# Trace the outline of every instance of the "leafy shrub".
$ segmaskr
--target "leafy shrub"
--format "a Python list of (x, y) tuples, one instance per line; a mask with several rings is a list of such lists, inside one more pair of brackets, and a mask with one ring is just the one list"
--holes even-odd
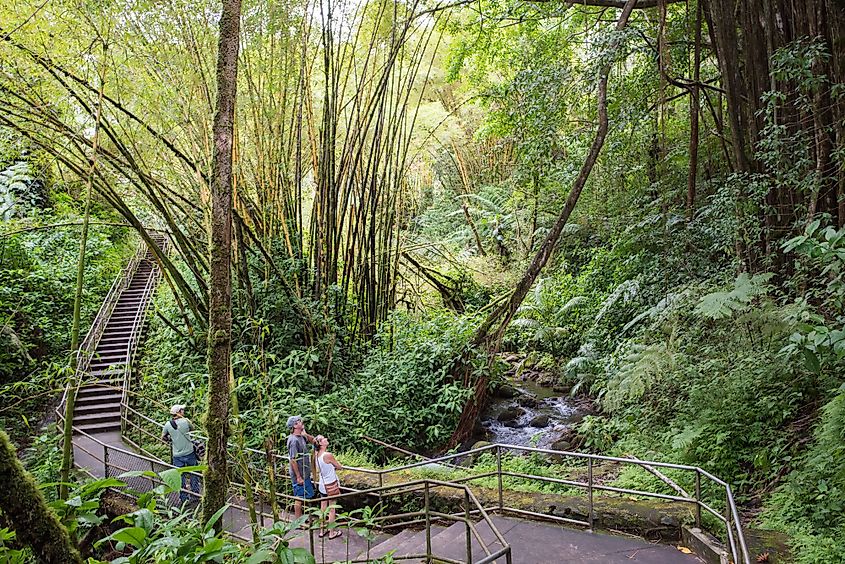
[[(0, 335), (0, 423), (20, 438), (20, 432), (28, 427), (33, 413), (38, 413), (51, 389), (54, 395), (60, 387), (60, 371), (50, 367), (67, 365), (79, 246), (79, 228), (57, 228), (22, 232), (4, 237), (0, 249)], [(93, 227), (89, 233), (81, 314), (82, 334), (86, 331), (114, 279), (132, 249), (126, 230)], [(37, 219), (49, 223), (76, 222), (80, 218), (75, 215), (56, 216), (45, 213)], [(11, 231), (26, 225), (8, 221), (3, 227)]]
[[(441, 310), (424, 317), (398, 313), (384, 330), (380, 345), (370, 352), (362, 368), (350, 382), (325, 398), (350, 422), (348, 429), (336, 428), (351, 447), (362, 433), (416, 450), (428, 450), (440, 445), (453, 431), (463, 407), (471, 392), (461, 380), (455, 381), (451, 372), (454, 361), (466, 352), (469, 356), (469, 362), (478, 375), (487, 368), (486, 359), (467, 349), (467, 343), (474, 327), (472, 321)], [(386, 337), (392, 332), (392, 341)]]

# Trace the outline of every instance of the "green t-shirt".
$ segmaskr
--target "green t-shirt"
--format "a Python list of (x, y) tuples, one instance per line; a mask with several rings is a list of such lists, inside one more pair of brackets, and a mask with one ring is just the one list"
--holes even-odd
[(188, 455), (194, 453), (194, 446), (187, 434), (194, 429), (188, 419), (182, 417), (170, 420), (176, 422), (176, 430), (173, 426), (170, 421), (166, 422), (163, 426), (163, 435), (169, 435), (171, 439), (172, 449), (172, 455), (175, 457)]

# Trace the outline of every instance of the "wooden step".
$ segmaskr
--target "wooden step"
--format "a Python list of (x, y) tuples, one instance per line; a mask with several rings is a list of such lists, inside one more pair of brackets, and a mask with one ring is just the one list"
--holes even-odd
[(117, 319), (108, 322), (104, 330), (104, 333), (117, 334), (129, 333), (135, 325), (134, 319)]
[(110, 321), (106, 326), (103, 333), (130, 333), (134, 325), (134, 321), (115, 320), (114, 322)]
[(98, 344), (97, 351), (103, 350), (114, 349), (121, 346), (124, 351), (129, 343), (130, 345), (130, 340), (129, 336), (121, 336), (121, 337), (108, 340), (101, 340)]
[(126, 314), (130, 312), (135, 313), (140, 309), (140, 302), (130, 303), (118, 304), (112, 312), (112, 316), (119, 314)]
[(122, 332), (104, 332), (100, 339), (99, 343), (106, 343), (127, 342), (128, 339), (131, 332), (125, 332), (125, 334)]
[(98, 380), (103, 380), (110, 376), (122, 375), (124, 371), (124, 367), (125, 363), (121, 364), (99, 365), (90, 365), (89, 367), (88, 374), (92, 377)]
[(122, 340), (118, 341), (102, 342), (98, 343), (98, 346), (95, 350), (95, 355), (99, 355), (101, 356), (121, 352), (125, 352), (127, 345), (129, 345), (131, 341), (127, 338), (123, 338)]
[(105, 354), (95, 355), (91, 360), (89, 367), (101, 366), (106, 367), (121, 364), (127, 364), (127, 359), (125, 351), (115, 352)]
[[(105, 354), (112, 354), (118, 352), (125, 353), (127, 346), (131, 343), (129, 338), (127, 337), (119, 340), (105, 342), (101, 341), (98, 346), (95, 352), (100, 358)], [(91, 358), (93, 362), (99, 358), (95, 356)]]

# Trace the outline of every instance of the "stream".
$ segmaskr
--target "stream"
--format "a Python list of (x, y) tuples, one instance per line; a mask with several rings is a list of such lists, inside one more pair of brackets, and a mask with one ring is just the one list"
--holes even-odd
[(571, 428), (589, 411), (578, 404), (568, 395), (564, 395), (550, 388), (544, 387), (532, 381), (511, 379), (506, 386), (503, 386), (491, 400), (481, 418), (481, 425), (484, 431), (482, 439), (491, 442), (543, 448), (552, 448), (552, 444), (571, 434)]

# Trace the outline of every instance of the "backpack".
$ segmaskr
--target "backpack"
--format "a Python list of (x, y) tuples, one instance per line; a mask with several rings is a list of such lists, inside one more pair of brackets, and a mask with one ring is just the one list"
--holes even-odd
[[(201, 440), (195, 439), (188, 437), (192, 444), (194, 449), (194, 453), (198, 460), (202, 459), (204, 457), (206, 450), (206, 445)], [(170, 422), (171, 425), (174, 430), (178, 430), (178, 426), (175, 419), (171, 419)]]

